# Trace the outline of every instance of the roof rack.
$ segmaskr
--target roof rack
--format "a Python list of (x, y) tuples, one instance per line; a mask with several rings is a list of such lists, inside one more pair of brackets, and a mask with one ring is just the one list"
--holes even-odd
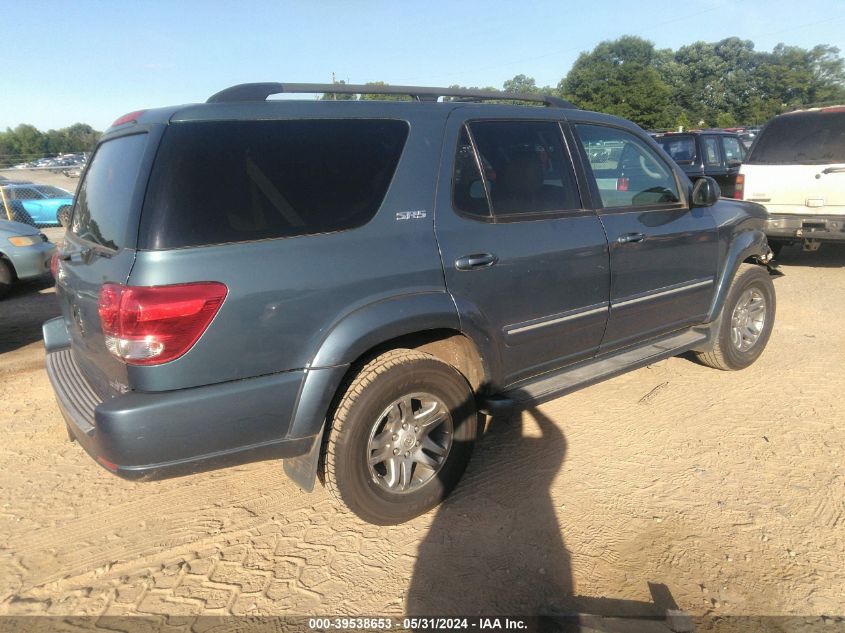
[(232, 86), (217, 93), (208, 98), (207, 103), (216, 103), (254, 101), (265, 101), (269, 95), (288, 93), (310, 93), (405, 95), (417, 101), (424, 102), (435, 102), (441, 97), (454, 97), (461, 101), (507, 100), (533, 102), (540, 102), (549, 107), (575, 109), (574, 105), (563, 99), (551, 96), (527, 93), (512, 93), (493, 90), (481, 90), (458, 88), (445, 88), (410, 86), (373, 85), (290, 83), (249, 83)]

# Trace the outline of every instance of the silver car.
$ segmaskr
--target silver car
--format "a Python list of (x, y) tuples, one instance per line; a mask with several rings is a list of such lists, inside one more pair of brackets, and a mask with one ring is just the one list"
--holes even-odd
[(7, 294), (16, 281), (39, 277), (50, 271), (51, 259), (56, 250), (55, 245), (48, 241), (47, 237), (36, 228), (23, 223), (5, 220), (0, 220), (0, 299)]

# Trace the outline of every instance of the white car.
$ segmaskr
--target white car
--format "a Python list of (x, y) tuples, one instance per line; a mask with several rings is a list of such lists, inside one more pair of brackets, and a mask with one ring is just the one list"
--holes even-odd
[(816, 250), (824, 242), (845, 242), (845, 105), (797, 111), (777, 116), (768, 122), (758, 136), (741, 168), (737, 184), (738, 191), (742, 188), (741, 198), (764, 205), (769, 213), (766, 231), (772, 250), (777, 254), (783, 245), (802, 242), (805, 250)]

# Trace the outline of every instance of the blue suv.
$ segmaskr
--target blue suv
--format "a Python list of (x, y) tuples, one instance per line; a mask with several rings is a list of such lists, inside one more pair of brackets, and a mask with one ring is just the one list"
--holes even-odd
[(719, 186), (708, 177), (693, 184), (643, 130), (622, 118), (578, 110), (554, 97), (418, 87), (379, 87), (386, 94), (407, 94), (411, 101), (267, 101), (268, 95), (286, 92), (373, 92), (373, 87), (272, 83), (235, 86), (199, 104), (135, 112), (120, 119), (104, 134), (83, 176), (55, 273), (62, 316), (43, 324), (47, 369), (70, 433), (101, 466), (125, 478), (140, 479), (176, 475), (252, 460), (282, 458), (288, 476), (309, 491), (318, 478), (357, 515), (379, 525), (402, 522), (435, 506), (458, 484), (478, 435), (479, 415), (541, 402), (622, 372), (691, 350), (706, 364), (723, 369), (742, 369), (760, 357), (772, 330), (776, 307), (760, 205), (719, 198)]

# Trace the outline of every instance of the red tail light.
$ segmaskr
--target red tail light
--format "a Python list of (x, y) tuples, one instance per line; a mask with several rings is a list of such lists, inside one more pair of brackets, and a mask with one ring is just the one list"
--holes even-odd
[(745, 178), (743, 174), (739, 174), (736, 178), (734, 197), (734, 199), (740, 200), (744, 199), (744, 180)]
[(168, 362), (185, 354), (203, 334), (221, 306), (227, 294), (227, 286), (217, 282), (200, 282), (196, 283), (164, 286), (137, 287), (108, 283), (102, 286), (99, 295), (99, 314), (106, 345), (110, 352), (130, 364), (139, 365), (153, 365)]
[(146, 110), (139, 110), (124, 115), (115, 120), (110, 127), (116, 127), (130, 122), (134, 123)]
[(621, 177), (617, 179), (617, 183), (616, 190), (626, 192), (629, 190), (629, 179), (626, 177)]
[(56, 252), (51, 256), (50, 266), (50, 270), (54, 280), (57, 280), (59, 260), (58, 252)]

